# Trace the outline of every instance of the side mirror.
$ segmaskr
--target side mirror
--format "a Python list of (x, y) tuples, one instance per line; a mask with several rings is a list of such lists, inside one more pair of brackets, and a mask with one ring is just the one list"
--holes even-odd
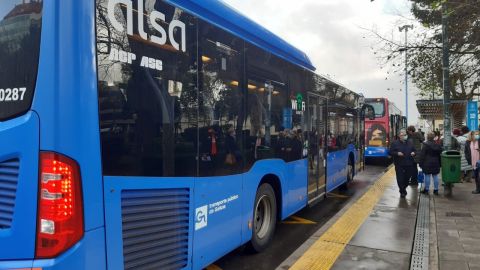
[(375, 120), (375, 111), (373, 106), (368, 104), (364, 104), (362, 107), (362, 109), (364, 116), (370, 120)]

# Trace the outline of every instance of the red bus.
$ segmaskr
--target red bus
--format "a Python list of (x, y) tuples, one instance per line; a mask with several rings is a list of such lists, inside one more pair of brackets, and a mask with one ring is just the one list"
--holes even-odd
[(373, 120), (365, 119), (365, 135), (366, 141), (365, 154), (365, 158), (379, 160), (388, 161), (391, 157), (388, 150), (392, 141), (396, 139), (400, 130), (407, 127), (406, 117), (402, 116), (402, 112), (397, 108), (393, 102), (385, 98), (368, 98), (364, 101), (375, 109), (375, 119)]

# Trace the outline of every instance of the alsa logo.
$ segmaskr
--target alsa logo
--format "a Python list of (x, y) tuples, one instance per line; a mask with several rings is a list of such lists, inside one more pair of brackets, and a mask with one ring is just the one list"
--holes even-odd
[[(144, 28), (144, 16), (137, 16), (138, 22), (138, 32), (141, 38), (162, 45), (166, 44), (168, 39), (173, 47), (177, 50), (186, 51), (186, 24), (178, 20), (172, 20), (168, 25), (168, 36), (167, 34), (167, 30), (160, 25), (159, 21), (166, 23), (166, 15), (153, 9), (148, 15), (151, 26), (157, 31), (159, 35), (148, 35)], [(125, 31), (124, 25), (117, 20), (115, 16), (115, 10), (118, 5), (126, 7), (126, 19), (127, 35), (133, 35), (133, 7), (132, 0), (109, 0), (108, 5), (108, 17), (112, 25), (116, 30), (121, 32)], [(137, 14), (145, 14), (144, 7), (144, 0), (137, 0)], [(175, 40), (174, 34), (176, 29), (181, 32), (181, 40), (179, 41)]]

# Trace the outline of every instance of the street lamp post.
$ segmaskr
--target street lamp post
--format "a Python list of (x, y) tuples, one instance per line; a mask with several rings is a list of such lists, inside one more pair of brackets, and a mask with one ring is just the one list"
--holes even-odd
[(407, 41), (408, 35), (407, 37), (408, 31), (408, 29), (413, 29), (413, 25), (404, 25), (398, 28), (400, 32), (405, 31), (405, 106), (406, 112), (407, 126), (408, 124), (408, 65), (408, 52), (407, 45), (408, 45)]
[[(448, 27), (448, 18), (447, 1), (442, 2), (442, 59), (443, 81), (443, 94), (444, 98), (443, 102), (444, 114), (444, 135), (443, 146), (445, 150), (450, 150), (452, 133), (451, 124), (450, 103), (450, 97), (449, 62), (449, 48), (447, 25)], [(444, 185), (445, 191), (445, 195), (451, 195), (453, 185), (449, 183)]]
[(442, 5), (442, 44), (443, 42), (442, 51), (442, 59), (443, 81), (443, 89), (444, 103), (443, 101), (444, 109), (444, 138), (443, 145), (446, 150), (449, 150), (451, 146), (451, 124), (450, 103), (450, 96), (449, 63), (449, 47), (447, 26), (448, 24), (448, 13), (446, 5), (446, 1)]

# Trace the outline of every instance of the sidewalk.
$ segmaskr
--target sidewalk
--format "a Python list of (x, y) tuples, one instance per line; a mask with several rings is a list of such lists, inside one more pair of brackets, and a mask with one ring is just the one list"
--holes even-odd
[(410, 186), (406, 189), (408, 193), (405, 199), (400, 198), (393, 167), (389, 176), (392, 180), (380, 199), (355, 235), (350, 241), (331, 269), (337, 270), (352, 269), (384, 270), (397, 269), (409, 269), (411, 255), (415, 232), (415, 225), (419, 195), (416, 186)]
[(458, 270), (480, 270), (480, 195), (471, 194), (471, 191), (475, 189), (475, 183), (459, 183), (454, 186), (452, 196), (448, 197), (443, 195), (443, 188), (440, 188), (440, 196), (430, 195), (430, 211), (435, 213), (433, 223), (435, 230), (430, 230), (430, 269), (436, 269), (438, 262), (438, 269), (443, 270), (451, 269)]
[(452, 196), (445, 196), (442, 187), (438, 196), (432, 194), (428, 195), (418, 193), (419, 186), (410, 186), (407, 190), (408, 194), (406, 199), (400, 199), (393, 167), (381, 177), (362, 195), (343, 209), (283, 263), (276, 269), (339, 269), (410, 269), (453, 270), (480, 270), (480, 196), (470, 193), (474, 189), (475, 183), (459, 183), (454, 185)]

